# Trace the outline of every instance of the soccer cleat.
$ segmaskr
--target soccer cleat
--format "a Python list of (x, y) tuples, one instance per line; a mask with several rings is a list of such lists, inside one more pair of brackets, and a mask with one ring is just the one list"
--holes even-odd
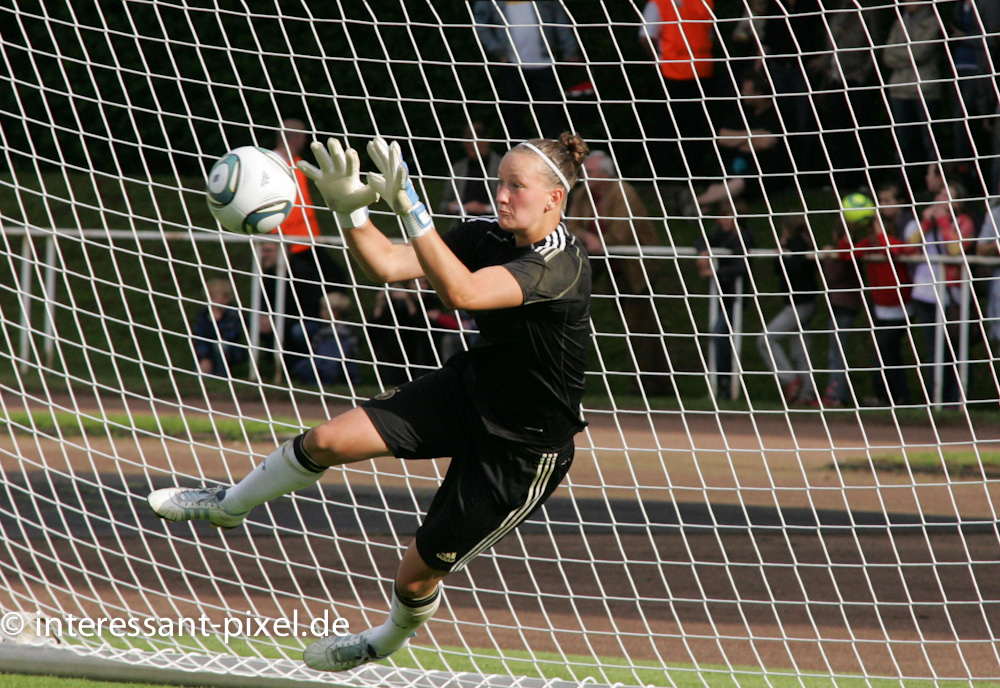
[(379, 656), (368, 642), (369, 630), (348, 636), (328, 636), (309, 645), (303, 652), (303, 660), (311, 668), (321, 671), (339, 672), (349, 670), (362, 665), (387, 658), (391, 653)]
[(221, 503), (226, 487), (218, 486), (211, 488), (167, 488), (154, 491), (147, 498), (148, 504), (157, 516), (167, 521), (176, 522), (200, 519), (208, 520), (211, 525), (217, 528), (226, 529), (234, 528), (242, 524), (248, 512), (234, 514), (227, 511)]

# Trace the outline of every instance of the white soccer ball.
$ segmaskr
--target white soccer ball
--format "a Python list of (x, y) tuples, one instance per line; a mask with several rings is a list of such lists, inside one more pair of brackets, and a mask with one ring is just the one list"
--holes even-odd
[(297, 193), (297, 184), (293, 172), (287, 163), (272, 151), (254, 146), (243, 146), (228, 152), (212, 165), (208, 176), (206, 193), (208, 205), (213, 215), (226, 230), (249, 234), (271, 232), (283, 222), (293, 208)]

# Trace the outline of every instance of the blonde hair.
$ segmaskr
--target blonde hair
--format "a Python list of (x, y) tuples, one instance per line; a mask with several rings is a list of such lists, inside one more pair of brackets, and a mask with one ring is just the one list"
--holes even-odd
[(205, 286), (210, 301), (215, 301), (215, 297), (220, 297), (221, 302), (228, 303), (234, 299), (234, 293), (232, 285), (229, 279), (215, 278), (206, 281)]
[(321, 312), (325, 307), (328, 317), (332, 318), (341, 317), (349, 313), (352, 307), (351, 299), (347, 295), (342, 292), (336, 291), (325, 293), (320, 299), (319, 305)]

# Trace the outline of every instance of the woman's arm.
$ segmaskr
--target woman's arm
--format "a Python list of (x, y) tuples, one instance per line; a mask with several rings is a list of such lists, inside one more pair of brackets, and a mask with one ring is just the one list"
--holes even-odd
[(412, 245), (423, 272), (446, 308), (453, 310), (468, 310), (472, 311), (515, 307), (522, 304), (524, 298), (520, 285), (509, 270), (501, 266), (491, 266), (472, 272), (463, 264), (436, 231), (432, 230), (413, 240)]
[(940, 232), (942, 241), (946, 243), (945, 250), (951, 256), (961, 255), (971, 248), (975, 237), (975, 227), (971, 217), (966, 214), (961, 213), (954, 217), (949, 213), (943, 213), (935, 219)]
[[(409, 237), (419, 265), (446, 307), (458, 310), (479, 310), (512, 307), (523, 303), (523, 293), (512, 273), (502, 266), (491, 266), (472, 272), (458, 258), (435, 230), (432, 219), (414, 189), (397, 142), (389, 143), (377, 136), (368, 146), (368, 151), (381, 174), (368, 174), (369, 183), (399, 216)], [(372, 243), (377, 246), (377, 238)]]
[(369, 220), (361, 226), (345, 230), (344, 235), (351, 254), (368, 277), (376, 282), (385, 283), (415, 279), (425, 275), (411, 244), (394, 243)]

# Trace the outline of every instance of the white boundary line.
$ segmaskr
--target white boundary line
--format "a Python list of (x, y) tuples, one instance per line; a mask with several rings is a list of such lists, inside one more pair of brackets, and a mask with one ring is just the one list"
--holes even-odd
[[(549, 679), (394, 668), (389, 666), (372, 664), (352, 673), (339, 675), (312, 671), (299, 662), (219, 655), (214, 656), (168, 652), (152, 652), (137, 650), (96, 649), (80, 651), (49, 646), (33, 646), (11, 643), (0, 643), (0, 672), (49, 675), (97, 680), (161, 683), (179, 686), (229, 688), (351, 688), (361, 686), (388, 688), (582, 688), (630, 688), (619, 683), (614, 686)], [(344, 682), (333, 682), (334, 676)]]

